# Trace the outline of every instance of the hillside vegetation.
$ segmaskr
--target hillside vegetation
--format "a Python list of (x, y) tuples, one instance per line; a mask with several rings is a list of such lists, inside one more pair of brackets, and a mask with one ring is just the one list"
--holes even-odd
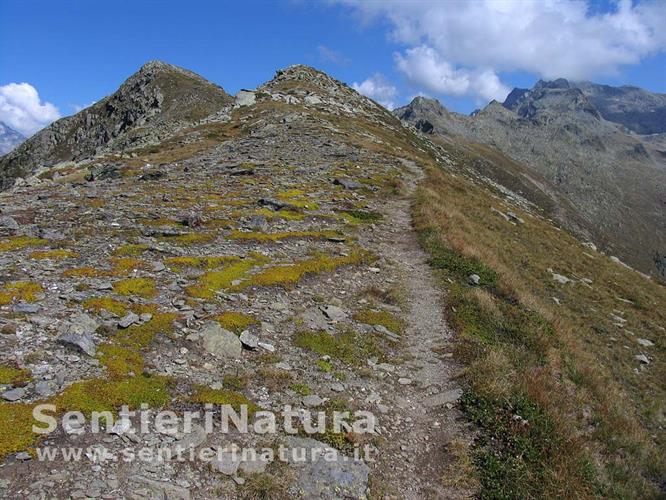
[[(583, 244), (536, 213), (528, 213), (505, 201), (490, 188), (450, 169), (430, 164), (427, 180), (420, 188), (414, 207), (416, 226), (447, 291), (447, 317), (458, 333), (457, 353), (466, 366), (463, 376), (467, 388), (462, 403), (466, 415), (481, 428), (472, 454), (482, 485), (482, 496), (518, 498), (587, 497), (647, 498), (659, 496), (664, 474), (665, 365), (663, 361), (666, 314), (666, 291), (664, 287)], [(461, 169), (473, 158), (450, 146), (449, 152)], [(480, 276), (479, 286), (468, 284), (471, 273)], [(525, 223), (503, 216), (510, 212)]]

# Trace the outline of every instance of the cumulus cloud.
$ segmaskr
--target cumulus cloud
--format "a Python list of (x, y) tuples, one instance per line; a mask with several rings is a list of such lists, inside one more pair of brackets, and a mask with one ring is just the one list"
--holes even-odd
[(489, 69), (472, 71), (464, 69), (457, 69), (439, 56), (438, 52), (431, 47), (423, 45), (406, 51), (404, 55), (399, 53), (395, 55), (397, 67), (415, 86), (428, 90), (434, 93), (445, 94), (460, 96), (468, 94), (474, 94), (487, 101), (494, 99), (501, 101), (508, 95), (510, 89), (501, 82), (497, 74)]
[(611, 4), (611, 10), (601, 13), (591, 2), (578, 0), (469, 0), (452, 0), (444, 2), (405, 2), (401, 0), (384, 0), (380, 2), (364, 2), (360, 0), (339, 0), (351, 6), (368, 21), (379, 17), (389, 21), (392, 40), (407, 47), (396, 56), (396, 64), (410, 82), (435, 91), (457, 95), (472, 94), (482, 97), (500, 96), (505, 89), (498, 76), (499, 72), (525, 71), (547, 79), (562, 77), (577, 80), (616, 74), (623, 65), (639, 63), (643, 58), (666, 49), (666, 10), (662, 0), (645, 0), (638, 3), (626, 0)]
[(0, 120), (28, 137), (61, 116), (59, 111), (53, 104), (41, 101), (37, 90), (31, 85), (27, 83), (11, 83), (0, 87)]
[(382, 74), (376, 72), (376, 74), (366, 79), (362, 83), (353, 82), (352, 87), (358, 92), (378, 102), (383, 106), (390, 110), (395, 108), (395, 104), (393, 100), (397, 94), (397, 88), (389, 82)]

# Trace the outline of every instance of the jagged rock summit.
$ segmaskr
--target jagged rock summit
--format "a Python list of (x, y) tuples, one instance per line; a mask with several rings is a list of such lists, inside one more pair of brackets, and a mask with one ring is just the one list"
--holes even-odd
[(39, 168), (51, 166), (60, 162), (89, 158), (106, 149), (118, 150), (144, 143), (154, 142), (170, 133), (178, 124), (194, 122), (216, 112), (234, 100), (223, 89), (192, 72), (160, 61), (150, 61), (125, 81), (115, 93), (72, 116), (60, 119), (36, 134), (8, 155), (0, 159), (0, 188), (5, 189), (13, 184), (15, 178), (31, 175)]

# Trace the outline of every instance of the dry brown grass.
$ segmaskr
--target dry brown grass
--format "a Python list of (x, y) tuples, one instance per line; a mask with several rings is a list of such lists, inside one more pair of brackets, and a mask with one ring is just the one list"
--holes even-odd
[[(461, 176), (432, 166), (415, 206), (416, 221), (426, 248), (436, 257), (443, 276), (453, 280), (449, 296), (449, 318), (460, 333), (459, 353), (467, 365), (465, 379), (468, 385), (464, 406), (469, 414), (494, 441), (481, 439), (476, 450), (484, 493), (508, 496), (588, 496), (655, 497), (666, 469), (659, 451), (666, 445), (663, 432), (666, 410), (666, 367), (663, 356), (666, 319), (666, 289), (659, 285), (593, 251), (540, 217), (533, 217), (513, 207), (507, 207), (487, 189)], [(477, 289), (466, 284), (466, 263), (488, 270), (489, 281)], [(514, 226), (492, 212), (491, 208), (516, 211), (527, 223)], [(519, 439), (528, 446), (524, 458), (518, 461), (508, 457)], [(520, 411), (533, 413), (524, 430), (511, 427)], [(555, 282), (547, 268), (574, 280), (564, 285)], [(648, 355), (651, 363), (643, 368), (634, 356), (642, 352)], [(638, 344), (637, 338), (650, 339), (655, 345), (647, 349)], [(610, 314), (621, 315), (628, 321), (620, 328)], [(589, 286), (581, 281), (581, 277), (593, 280)], [(504, 439), (506, 447), (496, 445)]]

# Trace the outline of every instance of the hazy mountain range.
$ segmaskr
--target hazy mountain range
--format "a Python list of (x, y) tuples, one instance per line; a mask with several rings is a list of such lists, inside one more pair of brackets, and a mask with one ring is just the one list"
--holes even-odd
[(532, 201), (550, 210), (552, 216), (584, 238), (589, 239), (610, 253), (646, 272), (656, 272), (665, 275), (666, 229), (666, 95), (651, 93), (635, 87), (614, 87), (589, 83), (572, 83), (562, 78), (551, 82), (540, 81), (531, 89), (514, 89), (502, 104), (495, 101), (470, 116), (449, 112), (436, 100), (417, 97), (407, 106), (395, 110), (396, 115), (439, 140), (466, 145), (480, 156), (479, 169), (500, 182), (509, 182)]

